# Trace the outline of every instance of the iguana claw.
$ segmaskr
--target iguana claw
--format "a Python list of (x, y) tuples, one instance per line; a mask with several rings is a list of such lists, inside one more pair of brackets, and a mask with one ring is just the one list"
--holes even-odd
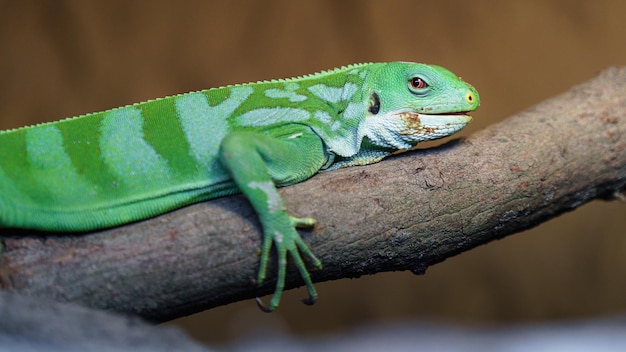
[(308, 305), (312, 305), (316, 303), (317, 299), (317, 297), (313, 297), (309, 296), (308, 298), (302, 298), (300, 299), (303, 304)]
[[(260, 310), (266, 313), (270, 313), (276, 308), (271, 308), (263, 304), (261, 299), (258, 297), (256, 297), (256, 303)], [(308, 305), (312, 305), (316, 303), (318, 297), (314, 297), (310, 296), (307, 298), (301, 298), (300, 300), (303, 304)]]
[(264, 305), (259, 297), (256, 297), (256, 301), (257, 305), (261, 311), (266, 312), (264, 313), (269, 313), (273, 311), (268, 307)]

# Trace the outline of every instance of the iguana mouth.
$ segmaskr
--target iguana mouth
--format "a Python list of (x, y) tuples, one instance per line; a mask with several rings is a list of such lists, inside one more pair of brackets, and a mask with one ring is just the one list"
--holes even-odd
[(469, 116), (471, 111), (460, 111), (458, 112), (453, 112), (435, 113), (419, 113), (417, 114), (424, 115), (432, 115), (436, 116), (439, 115), (443, 115), (447, 116), (450, 115), (465, 116)]

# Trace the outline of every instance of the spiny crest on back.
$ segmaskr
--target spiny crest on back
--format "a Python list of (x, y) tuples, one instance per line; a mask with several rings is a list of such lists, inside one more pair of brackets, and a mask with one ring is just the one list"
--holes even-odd
[(348, 70), (360, 68), (365, 67), (372, 64), (373, 63), (369, 62), (365, 63), (359, 63), (346, 65), (339, 67), (335, 68), (302, 75), (285, 78), (271, 79), (263, 80), (252, 82), (237, 84), (222, 86), (213, 89), (229, 88), (236, 87), (244, 85), (256, 84), (271, 83), (282, 83), (291, 81), (304, 79), (319, 78), (328, 75), (344, 72)]

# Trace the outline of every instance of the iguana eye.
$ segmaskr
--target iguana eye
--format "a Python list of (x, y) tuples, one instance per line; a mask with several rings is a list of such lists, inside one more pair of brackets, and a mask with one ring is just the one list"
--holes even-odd
[(418, 77), (413, 77), (410, 81), (411, 88), (416, 89), (423, 89), (428, 87), (428, 85), (422, 78)]

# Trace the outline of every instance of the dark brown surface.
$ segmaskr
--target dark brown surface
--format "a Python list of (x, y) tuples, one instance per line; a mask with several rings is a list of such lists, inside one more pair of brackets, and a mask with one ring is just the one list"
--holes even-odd
[[(104, 109), (142, 100), (219, 85), (302, 74), (353, 62), (403, 60), (437, 63), (446, 66), (476, 86), (483, 102), (473, 124), (462, 134), (468, 136), (499, 120), (582, 82), (608, 66), (626, 64), (624, 3), (608, 0), (594, 2), (540, 1), (495, 4), (488, 1), (449, 3), (404, 1), (230, 2), (70, 2), (0, 1), (0, 128), (9, 128)], [(624, 204), (595, 202), (530, 231), (475, 249), (430, 269), (427, 276), (417, 278), (407, 273), (377, 275), (317, 285), (322, 298), (314, 308), (302, 307), (296, 298), (304, 293), (289, 292), (277, 314), (261, 315), (251, 301), (230, 305), (185, 320), (191, 332), (201, 339), (214, 341), (233, 338), (259, 326), (297, 332), (331, 331), (352, 324), (419, 318), (493, 322), (548, 319), (614, 314), (626, 309), (624, 270), (626, 266), (625, 213)], [(257, 243), (243, 243), (242, 248), (253, 248)]]

